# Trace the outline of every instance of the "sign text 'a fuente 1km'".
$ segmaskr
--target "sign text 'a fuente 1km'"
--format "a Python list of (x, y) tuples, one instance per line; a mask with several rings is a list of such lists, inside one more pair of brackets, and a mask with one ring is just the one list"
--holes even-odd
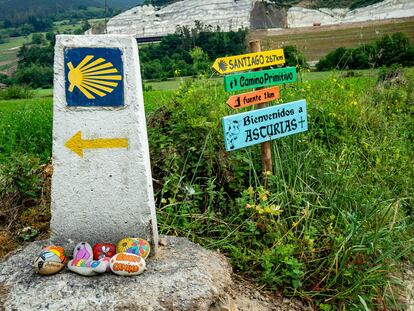
[(212, 67), (214, 69), (220, 74), (227, 74), (236, 72), (249, 70), (266, 67), (284, 64), (285, 62), (284, 49), (278, 49), (274, 50), (238, 55), (233, 56), (218, 58), (216, 59)]
[(308, 127), (306, 108), (306, 100), (301, 100), (289, 103), (251, 111), (234, 115), (223, 117), (222, 122), (224, 132), (225, 146), (227, 151), (235, 150), (260, 143), (295, 134), (307, 131)]
[(87, 238), (92, 244), (103, 241), (114, 243), (126, 237), (140, 237), (152, 243), (156, 250), (158, 235), (154, 201), (142, 86), (137, 45), (133, 37), (124, 35), (84, 36), (59, 35), (56, 42), (54, 71), (55, 75), (54, 92), (53, 159), (51, 239), (64, 245)]
[(225, 90), (228, 92), (254, 88), (268, 86), (278, 85), (293, 82), (295, 82), (297, 78), (296, 69), (295, 67), (285, 67), (287, 68), (274, 69), (252, 72), (243, 73), (232, 75), (225, 76), (224, 79)]
[(273, 101), (279, 99), (280, 94), (279, 93), (279, 88), (277, 86), (270, 88), (262, 89), (255, 91), (241, 94), (230, 96), (228, 100), (227, 99), (227, 104), (233, 109), (239, 109), (253, 105), (257, 104), (261, 104)]

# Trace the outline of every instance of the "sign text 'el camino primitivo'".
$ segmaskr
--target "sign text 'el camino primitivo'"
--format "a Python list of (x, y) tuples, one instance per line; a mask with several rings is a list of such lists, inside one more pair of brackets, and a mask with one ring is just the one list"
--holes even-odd
[(219, 58), (216, 59), (212, 67), (214, 69), (220, 74), (225, 74), (254, 69), (259, 68), (284, 64), (285, 62), (284, 49), (273, 50), (239, 55), (232, 56)]
[(287, 67), (285, 68), (275, 69), (237, 74), (224, 77), (224, 81), (225, 89), (227, 92), (254, 88), (268, 86), (278, 85), (296, 81), (297, 78), (296, 69), (295, 67)]
[(291, 135), (307, 131), (308, 127), (306, 108), (306, 100), (301, 100), (281, 105), (278, 105), (225, 117), (222, 118), (226, 150), (230, 151)]

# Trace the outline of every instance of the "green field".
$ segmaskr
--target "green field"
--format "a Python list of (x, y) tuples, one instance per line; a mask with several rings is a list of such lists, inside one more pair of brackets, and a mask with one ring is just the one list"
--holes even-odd
[[(59, 33), (62, 34), (71, 34), (82, 26), (82, 21), (76, 22), (72, 22), (69, 20), (61, 20), (63, 21), (58, 21), (54, 23), (54, 31)], [(89, 19), (88, 21), (90, 24), (92, 26), (96, 24), (104, 21), (105, 19), (101, 18), (103, 19)]]
[(31, 40), (30, 36), (26, 37), (20, 37), (10, 38), (8, 42), (1, 44), (0, 45), (0, 72), (5, 71), (10, 68), (16, 65), (17, 65), (17, 55), (20, 47), (25, 43), (27, 43), (31, 41)]
[(384, 35), (399, 32), (405, 33), (413, 44), (414, 40), (414, 18), (407, 18), (403, 19), (377, 22), (370, 22), (354, 24), (347, 24), (336, 26), (332, 26), (312, 27), (281, 30), (263, 30), (253, 31), (249, 34), (251, 39), (260, 39), (264, 49), (277, 48), (288, 45), (296, 45), (305, 55), (308, 61), (315, 61), (320, 59), (334, 49), (341, 47), (357, 47), (362, 44), (371, 43), (379, 39)]
[[(229, 152), (224, 151), (221, 117), (235, 113), (224, 104), (228, 96), (219, 79), (186, 79), (181, 85), (174, 81), (147, 84), (154, 88), (144, 93), (151, 161), (159, 231), (163, 234), (183, 236), (210, 249), (218, 249), (230, 259), (235, 272), (269, 290), (300, 298), (316, 310), (406, 310), (399, 298), (404, 289), (400, 277), (411, 263), (414, 250), (414, 221), (412, 217), (414, 204), (414, 160), (413, 137), (414, 67), (401, 72), (399, 81), (378, 82), (378, 70), (356, 71), (354, 77), (348, 77), (346, 72), (305, 73), (302, 81), (281, 87), (281, 98), (276, 104), (306, 98), (309, 130), (305, 133), (276, 140), (271, 143), (273, 171), (262, 176), (260, 145)], [(38, 231), (28, 239), (43, 238), (48, 234), (48, 219), (50, 215), (48, 178), (44, 179), (45, 166), (51, 162), (52, 127), (52, 90), (37, 90), (35, 99), (0, 100), (0, 202), (8, 203), (0, 207), (0, 257), (22, 243), (21, 230), (29, 226)]]

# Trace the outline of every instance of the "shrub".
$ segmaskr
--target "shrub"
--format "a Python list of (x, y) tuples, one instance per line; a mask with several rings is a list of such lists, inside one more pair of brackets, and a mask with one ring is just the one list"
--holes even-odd
[(32, 34), (32, 44), (42, 45), (43, 44), (46, 42), (45, 37), (43, 33), (36, 33)]
[(0, 73), (0, 83), (6, 84), (6, 85), (11, 83), (11, 78), (7, 75)]
[(39, 159), (23, 153), (15, 153), (10, 156), (9, 160), (0, 165), (0, 198), (6, 196), (17, 196), (21, 202), (26, 198), (36, 198), (41, 187), (40, 167), (40, 163)]
[(23, 99), (32, 98), (34, 94), (33, 90), (27, 86), (25, 85), (11, 85), (5, 89), (0, 91), (0, 99), (6, 100), (13, 99)]
[(366, 45), (353, 49), (339, 48), (329, 53), (316, 64), (317, 70), (322, 71), (334, 69), (363, 69), (384, 66), (390, 66), (394, 64), (400, 64), (404, 66), (412, 66), (414, 63), (414, 46), (410, 46), (407, 36), (402, 33), (397, 33), (390, 35), (384, 35), (381, 39), (370, 45)]
[(286, 64), (288, 66), (295, 66), (299, 68), (307, 68), (309, 67), (307, 63), (306, 59), (304, 55), (297, 47), (298, 46), (289, 45), (283, 47), (285, 56)]
[(402, 66), (400, 65), (395, 65), (395, 64), (390, 67), (382, 66), (379, 71), (378, 74), (378, 82), (386, 83), (390, 84), (395, 83), (401, 83), (403, 80), (403, 75), (404, 75)]
[(42, 88), (40, 87), (47, 88), (53, 86), (53, 68), (51, 67), (38, 65), (36, 64), (32, 64), (26, 67), (19, 66), (17, 71), (16, 71), (14, 79), (15, 83), (27, 85), (33, 88)]

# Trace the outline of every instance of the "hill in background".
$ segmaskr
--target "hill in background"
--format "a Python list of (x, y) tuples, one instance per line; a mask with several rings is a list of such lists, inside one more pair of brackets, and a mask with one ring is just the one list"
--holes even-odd
[[(0, 20), (9, 19), (26, 20), (28, 16), (45, 17), (53, 16), (66, 11), (80, 8), (91, 7), (104, 8), (105, 0), (72, 0), (68, 1), (64, 0), (0, 0)], [(369, 5), (375, 3), (380, 2), (380, 0), (312, 0), (308, 1), (294, 0), (270, 0), (280, 7), (288, 7), (296, 5), (305, 5), (312, 8), (329, 7), (348, 7), (352, 9)], [(109, 8), (115, 9), (124, 10), (143, 3), (145, 0), (107, 0)], [(178, 1), (172, 0), (149, 0), (148, 3), (160, 6)]]
[[(355, 9), (361, 7), (367, 6), (373, 4), (383, 1), (384, 0), (307, 0), (268, 0), (275, 4), (279, 7), (304, 6), (311, 8), (346, 8)], [(147, 2), (157, 6), (161, 6), (173, 3), (179, 1), (175, 0), (150, 0)]]
[[(29, 16), (44, 17), (51, 17), (65, 12), (71, 10), (82, 9), (89, 7), (103, 8), (105, 5), (105, 0), (69, 0), (71, 1), (63, 0), (0, 0), (0, 20), (8, 19), (15, 20), (26, 20)], [(107, 0), (109, 8), (114, 9), (124, 10), (140, 4), (144, 1), (142, 0)]]

